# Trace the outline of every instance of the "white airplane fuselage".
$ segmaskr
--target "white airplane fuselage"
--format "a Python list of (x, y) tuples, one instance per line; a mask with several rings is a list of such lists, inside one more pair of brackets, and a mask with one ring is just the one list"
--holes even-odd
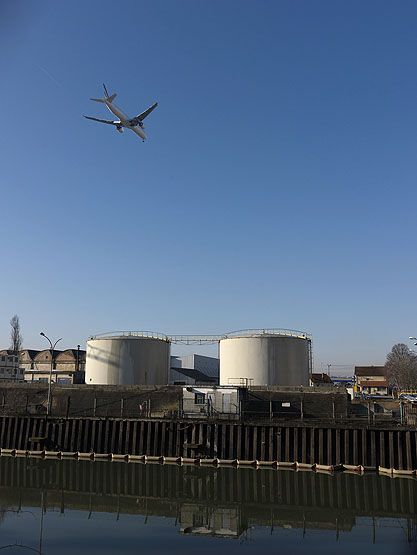
[(138, 125), (130, 125), (129, 122), (130, 118), (119, 108), (113, 103), (108, 101), (107, 99), (103, 99), (107, 107), (111, 113), (118, 117), (123, 127), (130, 129), (136, 133), (143, 141), (147, 138), (144, 132), (142, 127)]

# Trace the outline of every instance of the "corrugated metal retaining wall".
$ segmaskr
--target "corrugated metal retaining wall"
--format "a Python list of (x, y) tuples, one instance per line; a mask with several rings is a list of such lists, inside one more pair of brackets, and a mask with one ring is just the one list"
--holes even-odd
[(221, 423), (159, 420), (87, 419), (49, 419), (38, 417), (6, 417), (0, 417), (0, 445), (2, 449), (38, 451), (69, 452), (126, 455), (142, 455), (162, 457), (175, 457), (244, 461), (295, 463), (333, 467), (338, 465), (357, 466), (372, 469), (378, 468), (411, 471), (417, 469), (417, 430), (356, 428), (284, 425), (260, 425), (225, 422)]

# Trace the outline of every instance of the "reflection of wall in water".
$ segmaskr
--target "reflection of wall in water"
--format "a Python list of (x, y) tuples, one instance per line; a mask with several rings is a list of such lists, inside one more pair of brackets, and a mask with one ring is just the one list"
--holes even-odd
[(61, 460), (63, 461), (2, 457), (0, 461), (0, 505), (9, 507), (38, 506), (44, 490), (45, 509), (59, 511), (73, 509), (85, 511), (91, 515), (100, 512), (168, 517), (174, 519), (181, 515), (180, 521), (181, 531), (193, 534), (193, 528), (207, 529), (209, 534), (238, 537), (250, 526), (287, 527), (303, 529), (352, 530), (358, 517), (368, 516), (410, 519), (416, 524), (417, 504), (417, 479), (392, 479), (384, 476), (339, 474), (332, 476), (307, 472), (221, 468), (202, 468), (190, 466), (162, 465)]
[(206, 535), (235, 538), (239, 537), (248, 527), (246, 519), (242, 515), (241, 506), (227, 507), (217, 507), (187, 503), (181, 504), (180, 514), (181, 532), (185, 534)]

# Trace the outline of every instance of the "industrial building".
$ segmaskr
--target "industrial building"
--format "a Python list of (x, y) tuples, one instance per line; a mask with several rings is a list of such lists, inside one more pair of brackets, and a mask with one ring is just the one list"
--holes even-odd
[(66, 384), (79, 384), (84, 383), (85, 373), (86, 351), (80, 349), (79, 344), (77, 349), (56, 350), (46, 349), (41, 351), (27, 350), (20, 351), (20, 365), (24, 371), (24, 380), (32, 382), (48, 382), (51, 375), (51, 381), (55, 383)]
[(0, 350), (0, 381), (24, 381), (24, 373), (23, 369), (19, 365), (19, 357), (17, 352), (9, 349)]
[(86, 352), (78, 345), (77, 349), (56, 350), (52, 353), (50, 349), (41, 350), (25, 349), (21, 350), (17, 353), (11, 350), (0, 350), (0, 380), (13, 381), (48, 382), (51, 375), (51, 365), (52, 367), (52, 381), (56, 383), (66, 384), (79, 383), (84, 383), (84, 376)]
[[(226, 386), (308, 386), (312, 367), (311, 336), (303, 332), (291, 330), (264, 329), (232, 332), (218, 336), (170, 336), (153, 332), (115, 332), (93, 336), (87, 341), (86, 384), (119, 385), (165, 385), (170, 383), (179, 385), (210, 384), (218, 384)], [(184, 356), (170, 356), (171, 343), (191, 345), (196, 344), (219, 344), (220, 359), (195, 354)]]
[(213, 417), (233, 419), (238, 419), (240, 415), (240, 399), (241, 393), (239, 387), (183, 387), (182, 404), (181, 411), (183, 417), (193, 418), (204, 417)]
[(218, 358), (205, 356), (196, 354), (181, 356), (171, 356), (170, 381), (169, 383), (173, 385), (219, 384), (219, 370), (220, 362)]
[(218, 358), (205, 356), (198, 354), (189, 354), (191, 355), (177, 356), (171, 356), (171, 368), (191, 368), (199, 371), (211, 378), (218, 380), (219, 378), (219, 372), (220, 362)]

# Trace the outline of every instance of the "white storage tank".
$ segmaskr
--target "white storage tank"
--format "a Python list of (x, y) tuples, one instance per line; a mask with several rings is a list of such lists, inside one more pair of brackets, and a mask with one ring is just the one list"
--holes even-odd
[(220, 385), (259, 385), (308, 386), (311, 369), (311, 338), (307, 333), (288, 330), (243, 330), (245, 331), (228, 333), (220, 341)]
[(168, 338), (161, 334), (150, 332), (115, 332), (92, 337), (87, 342), (86, 367), (86, 375), (85, 380), (86, 384), (123, 385), (164, 385), (168, 384), (170, 360), (170, 342)]

